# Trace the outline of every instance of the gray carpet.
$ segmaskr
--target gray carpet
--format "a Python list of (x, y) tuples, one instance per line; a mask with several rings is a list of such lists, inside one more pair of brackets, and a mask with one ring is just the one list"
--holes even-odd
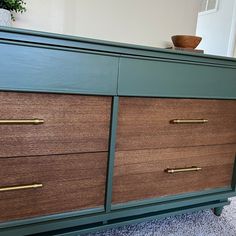
[(194, 213), (170, 217), (160, 220), (154, 220), (137, 224), (116, 228), (110, 229), (106, 231), (87, 235), (88, 236), (112, 236), (110, 235), (119, 236), (236, 236), (236, 198), (231, 198), (231, 205), (225, 207), (221, 217), (218, 217), (213, 214), (211, 210), (207, 210), (201, 211)]

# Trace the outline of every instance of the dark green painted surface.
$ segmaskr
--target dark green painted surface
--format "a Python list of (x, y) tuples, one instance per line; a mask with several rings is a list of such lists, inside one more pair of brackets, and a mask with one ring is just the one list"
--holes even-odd
[(125, 58), (121, 58), (120, 62), (119, 71), (118, 94), (124, 96), (137, 96), (170, 97), (182, 97), (205, 98), (223, 98), (236, 99), (236, 68), (229, 68), (225, 67), (191, 63), (181, 63), (174, 61), (149, 60)]
[(14, 45), (10, 44), (0, 44), (0, 51), (1, 55), (0, 60), (0, 73), (1, 77), (0, 82), (0, 89), (3, 90), (39, 91), (56, 92), (65, 92), (67, 93), (74, 92), (82, 94), (92, 94), (115, 95), (117, 92), (117, 84), (118, 58), (116, 57), (93, 54), (89, 52), (85, 53), (51, 49), (38, 47)]
[(229, 65), (235, 66), (236, 60), (235, 58), (224, 57), (204, 54), (193, 53), (189, 52), (169, 50), (158, 48), (136, 45), (120, 43), (94, 39), (84, 38), (75, 36), (65, 35), (50, 33), (28, 30), (9, 27), (0, 27), (0, 40), (10, 40), (17, 41), (38, 43), (48, 45), (55, 45), (64, 46), (73, 48), (90, 49), (102, 52), (108, 52), (129, 55), (162, 58), (178, 60), (198, 61), (206, 63)]
[(100, 230), (104, 230), (113, 227), (118, 227), (122, 226), (126, 224), (130, 224), (139, 223), (144, 221), (156, 219), (160, 219), (174, 215), (176, 215), (193, 212), (206, 209), (207, 208), (212, 208), (219, 209), (217, 208), (223, 209), (224, 206), (229, 204), (230, 203), (226, 200), (219, 203), (213, 202), (202, 204), (193, 205), (189, 207), (178, 208), (171, 212), (167, 211), (163, 211), (144, 215), (140, 215), (139, 217), (132, 217), (115, 221), (108, 222), (108, 224), (103, 226), (91, 227), (89, 229), (87, 228), (72, 232), (55, 234), (57, 235), (55, 236), (78, 236), (78, 234), (82, 236), (84, 234), (91, 232)]
[(221, 216), (221, 215), (223, 211), (223, 206), (219, 206), (219, 207), (214, 208), (214, 214), (217, 216)]
[[(0, 72), (2, 76), (0, 83), (0, 89), (5, 90), (72, 93), (108, 95), (135, 96), (176, 97), (206, 98), (227, 99), (235, 99), (236, 79), (236, 59), (209, 55), (203, 55), (141, 46), (137, 46), (82, 38), (78, 37), (68, 36), (0, 27), (0, 50), (1, 54), (0, 63)], [(14, 76), (18, 74), (17, 78)]]
[(234, 166), (232, 180), (232, 185), (231, 186), (234, 192), (235, 191), (236, 193), (236, 156), (235, 159)]
[[(219, 209), (224, 205), (228, 203), (226, 199), (235, 195), (236, 175), (236, 165), (234, 169), (234, 175), (232, 179), (232, 188), (213, 189), (201, 192), (183, 194), (155, 199), (148, 199), (141, 201), (129, 202), (125, 204), (112, 205), (112, 179), (115, 154), (116, 130), (119, 102), (119, 96), (178, 97), (232, 99), (236, 99), (236, 59), (167, 50), (161, 49), (101, 41), (54, 34), (0, 27), (0, 91), (13, 91), (65, 93), (96, 95), (114, 95), (111, 125), (105, 209), (91, 209), (84, 211), (64, 213), (4, 223), (0, 224), (0, 236), (31, 234), (56, 230), (58, 235), (74, 236), (81, 232), (86, 232), (144, 220), (163, 217), (183, 212), (212, 207)], [(83, 227), (79, 229), (74, 229), (67, 234), (63, 233), (65, 229), (72, 227)]]
[[(156, 212), (155, 210), (148, 213), (142, 212), (138, 215), (129, 217), (124, 216), (117, 219), (108, 221), (106, 225), (104, 225), (99, 221), (93, 224), (87, 222), (83, 225), (79, 226), (74, 226), (67, 225), (67, 229), (59, 230), (54, 230), (51, 227), (51, 231), (47, 231), (43, 232), (45, 228), (36, 228), (41, 232), (42, 232), (41, 236), (51, 236), (49, 235), (58, 236), (73, 236), (99, 230), (103, 230), (112, 227), (116, 227), (121, 226), (125, 224), (139, 223), (145, 220), (159, 219), (173, 215), (186, 213), (209, 208), (215, 208), (222, 207), (229, 204), (228, 199), (223, 199), (225, 200), (207, 202), (196, 204), (192, 204), (188, 206), (180, 206), (175, 208), (171, 210), (163, 210)], [(23, 228), (14, 228), (10, 229), (7, 229), (3, 231), (0, 231), (4, 236), (11, 236), (15, 235), (20, 236), (32, 234), (38, 231), (36, 231), (31, 228), (26, 230)]]
[(114, 98), (113, 96), (112, 114), (111, 119), (110, 141), (109, 150), (108, 167), (107, 174), (107, 180), (106, 195), (106, 199), (105, 206), (106, 212), (110, 212), (111, 211), (112, 197), (113, 176), (114, 166), (115, 153), (116, 135), (118, 120), (119, 99), (119, 98), (120, 97), (115, 96)]

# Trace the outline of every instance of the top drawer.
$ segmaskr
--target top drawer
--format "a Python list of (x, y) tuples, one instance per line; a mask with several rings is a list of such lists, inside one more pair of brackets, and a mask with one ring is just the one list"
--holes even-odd
[(58, 48), (47, 46), (37, 46), (5, 44), (0, 44), (0, 50), (1, 54), (0, 61), (0, 73), (1, 77), (0, 84), (0, 89), (4, 90), (31, 91), (62, 92), (86, 94), (91, 94), (114, 95), (117, 93), (118, 58), (116, 57), (93, 53), (89, 51), (82, 52), (76, 49), (62, 48), (64, 47)]
[(184, 61), (166, 60), (149, 60), (126, 58), (121, 58), (120, 61), (118, 87), (118, 94), (124, 96), (143, 96), (166, 97), (176, 97), (209, 98), (236, 98), (235, 92), (236, 88), (236, 80), (235, 76), (236, 72), (236, 68), (219, 64), (215, 65)]
[[(30, 93), (16, 93), (0, 92), (0, 157), (41, 155), (74, 153), (87, 152), (108, 151), (109, 130), (111, 107), (111, 97), (73, 95), (42, 94)], [(23, 118), (29, 122), (35, 118), (41, 119), (45, 122), (37, 125), (31, 124), (18, 124)], [(18, 123), (8, 124), (13, 120), (19, 120)]]

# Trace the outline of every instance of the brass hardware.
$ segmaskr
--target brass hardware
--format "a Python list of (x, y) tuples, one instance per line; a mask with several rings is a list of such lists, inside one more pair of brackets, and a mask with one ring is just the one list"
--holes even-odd
[(173, 124), (199, 124), (208, 123), (208, 119), (173, 119), (175, 120), (171, 120), (170, 123)]
[(194, 166), (193, 167), (181, 168), (169, 169), (169, 168), (164, 171), (171, 174), (175, 173), (186, 172), (198, 171), (202, 170), (202, 168)]
[(0, 187), (0, 192), (12, 191), (19, 190), (33, 189), (38, 188), (42, 188), (43, 186), (43, 184), (33, 184), (29, 185), (16, 186), (6, 187)]
[(44, 122), (44, 120), (42, 119), (35, 118), (33, 119), (3, 119), (1, 120), (0, 118), (0, 125), (36, 125), (43, 124)]

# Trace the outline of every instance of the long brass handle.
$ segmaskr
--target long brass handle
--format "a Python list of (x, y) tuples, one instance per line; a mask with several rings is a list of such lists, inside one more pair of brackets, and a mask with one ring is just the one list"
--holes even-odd
[(9, 191), (22, 190), (30, 189), (41, 188), (44, 186), (42, 185), (44, 184), (39, 183), (27, 185), (16, 186), (4, 187), (0, 187), (0, 192), (5, 192)]
[(0, 125), (36, 125), (43, 124), (44, 122), (44, 120), (42, 119), (35, 118), (33, 119), (0, 119)]
[(202, 170), (202, 168), (194, 166), (193, 167), (181, 168), (177, 168), (171, 169), (169, 168), (164, 171), (171, 174), (177, 173), (186, 172), (198, 171)]
[(170, 123), (173, 124), (199, 124), (208, 123), (208, 119), (173, 119), (175, 120), (171, 120)]

